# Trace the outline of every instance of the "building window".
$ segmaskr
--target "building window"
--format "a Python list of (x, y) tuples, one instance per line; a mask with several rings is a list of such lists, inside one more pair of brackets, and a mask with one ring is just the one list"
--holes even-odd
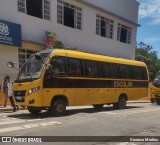
[(113, 39), (113, 28), (114, 24), (113, 20), (111, 20), (102, 16), (98, 15), (97, 14), (96, 21), (96, 34), (101, 36), (104, 37)]
[(50, 0), (44, 0), (43, 5), (43, 18), (47, 20), (50, 20)]
[(36, 51), (28, 50), (19, 48), (18, 50), (19, 60), (19, 68), (21, 68), (21, 67), (27, 60), (30, 56), (38, 52)]
[(68, 3), (61, 0), (57, 0), (57, 23), (62, 24), (69, 27), (77, 29), (82, 30), (82, 9), (78, 7)]
[(132, 33), (132, 29), (130, 27), (123, 25), (119, 23), (118, 22), (117, 35), (117, 40), (121, 42), (131, 44), (131, 41), (132, 37), (131, 39)]
[(26, 1), (24, 0), (18, 0), (18, 11), (21, 12), (26, 13)]
[(24, 13), (28, 14), (29, 15), (43, 19), (50, 20), (50, 0), (18, 0), (18, 11)]

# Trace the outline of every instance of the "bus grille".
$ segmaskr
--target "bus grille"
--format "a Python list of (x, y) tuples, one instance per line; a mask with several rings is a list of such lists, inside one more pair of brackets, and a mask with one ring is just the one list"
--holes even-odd
[(14, 91), (14, 95), (16, 102), (24, 102), (25, 100), (26, 91)]

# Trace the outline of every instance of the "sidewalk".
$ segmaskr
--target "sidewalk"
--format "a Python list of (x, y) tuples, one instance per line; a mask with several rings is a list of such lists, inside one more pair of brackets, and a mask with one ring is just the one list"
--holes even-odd
[(0, 106), (0, 112), (12, 111), (14, 109), (10, 106), (7, 106), (7, 107)]
[[(5, 112), (12, 112), (13, 108), (10, 106), (5, 106), (7, 107), (0, 106), (0, 113)], [(21, 107), (19, 107), (19, 110), (25, 110), (25, 108)]]

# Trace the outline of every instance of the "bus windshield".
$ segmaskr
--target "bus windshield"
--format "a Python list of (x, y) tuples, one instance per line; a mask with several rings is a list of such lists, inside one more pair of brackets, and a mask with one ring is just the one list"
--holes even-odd
[(160, 85), (160, 71), (156, 76), (153, 82), (154, 85)]
[(22, 67), (20, 71), (16, 80), (16, 81), (20, 80), (18, 81), (28, 81), (26, 80), (31, 81), (37, 79), (40, 77), (44, 67), (46, 61), (49, 56), (49, 53), (43, 53), (41, 54), (40, 55), (40, 59), (37, 59), (35, 55), (32, 55)]

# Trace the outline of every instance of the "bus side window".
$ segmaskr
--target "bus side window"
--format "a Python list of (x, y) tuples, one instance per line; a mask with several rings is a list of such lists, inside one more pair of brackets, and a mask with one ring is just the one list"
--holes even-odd
[(147, 73), (145, 67), (139, 67), (139, 72), (142, 80), (147, 80)]
[(143, 79), (141, 78), (142, 76), (141, 77), (141, 72), (140, 67), (136, 66), (134, 68), (134, 79), (139, 80)]
[(68, 69), (69, 76), (74, 77), (81, 77), (82, 75), (82, 64), (80, 60), (79, 59), (69, 58), (68, 59), (68, 67), (69, 71)]
[(49, 69), (49, 73), (51, 77), (57, 76), (61, 75), (59, 76), (63, 76), (67, 75), (66, 68), (66, 62), (64, 58), (59, 58), (61, 57), (57, 58), (53, 58), (50, 63), (51, 64), (51, 68)]
[(147, 71), (145, 67), (142, 67), (143, 74), (143, 78), (144, 80), (148, 80)]
[(133, 68), (134, 70), (133, 66), (127, 66), (128, 74), (128, 78), (130, 79), (134, 79), (134, 73)]
[(129, 73), (129, 68), (125, 65), (120, 65), (120, 77), (123, 79), (129, 79), (130, 75), (129, 77), (130, 74)]
[(96, 64), (96, 62), (94, 61), (85, 60), (84, 62), (85, 72), (85, 76), (88, 77), (97, 77), (98, 76), (98, 72)]
[(97, 77), (99, 78), (103, 78), (103, 74), (104, 70), (103, 67), (103, 63), (101, 62), (96, 62), (96, 63)]
[(112, 68), (112, 64), (108, 63), (104, 63), (103, 65), (104, 71), (104, 77), (107, 78), (112, 78), (113, 77)]
[(92, 72), (91, 67), (87, 62), (87, 60), (84, 60), (84, 65), (85, 73), (85, 77), (91, 77), (91, 72), (92, 74), (91, 70)]

